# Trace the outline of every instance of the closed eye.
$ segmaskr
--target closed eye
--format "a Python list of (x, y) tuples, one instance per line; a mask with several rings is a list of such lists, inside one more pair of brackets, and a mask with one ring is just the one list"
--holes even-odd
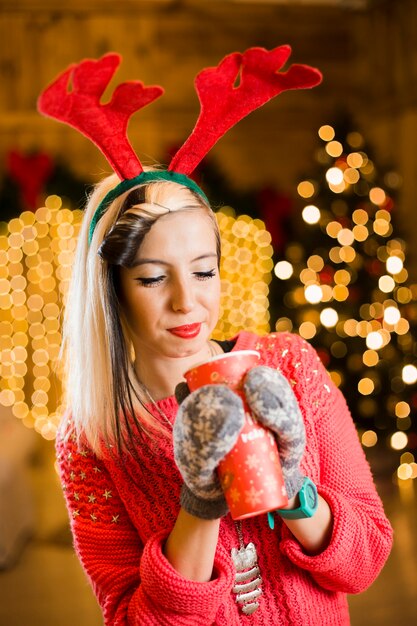
[(140, 277), (135, 279), (139, 284), (145, 287), (154, 287), (160, 284), (164, 278), (164, 276), (157, 276), (159, 277), (154, 277), (148, 278)]
[(213, 269), (208, 271), (202, 272), (194, 272), (194, 274), (198, 280), (207, 280), (215, 276), (216, 274), (216, 270), (214, 267)]

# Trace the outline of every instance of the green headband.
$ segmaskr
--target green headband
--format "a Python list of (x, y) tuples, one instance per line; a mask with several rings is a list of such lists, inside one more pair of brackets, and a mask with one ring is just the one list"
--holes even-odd
[(207, 197), (198, 185), (191, 179), (187, 176), (183, 174), (168, 170), (163, 170), (159, 171), (150, 171), (142, 172), (137, 176), (133, 178), (124, 180), (118, 184), (115, 188), (108, 192), (104, 198), (100, 203), (94, 214), (89, 227), (88, 240), (90, 246), (95, 228), (98, 222), (101, 218), (110, 204), (118, 197), (127, 191), (140, 184), (151, 182), (156, 182), (161, 180), (174, 182), (186, 187), (195, 192), (209, 204)]

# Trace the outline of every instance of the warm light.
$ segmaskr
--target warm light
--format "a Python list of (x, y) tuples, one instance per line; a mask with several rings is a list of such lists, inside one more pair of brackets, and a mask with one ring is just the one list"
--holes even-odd
[[(373, 302), (369, 307), (369, 315), (373, 317), (374, 318), (379, 318), (383, 316), (384, 308), (381, 302)], [(367, 318), (367, 315), (362, 316)]]
[(402, 378), (405, 384), (413, 384), (417, 382), (417, 368), (413, 365), (407, 365), (403, 367), (402, 372)]
[(395, 450), (403, 450), (406, 446), (408, 443), (408, 438), (405, 432), (398, 430), (398, 431), (394, 433), (391, 437), (390, 441), (391, 443), (391, 447)]
[(407, 287), (401, 287), (397, 290), (396, 295), (396, 300), (402, 304), (406, 304), (410, 302), (412, 298), (412, 290)]
[(355, 226), (354, 226), (352, 231), (355, 240), (361, 242), (365, 242), (369, 235), (369, 232), (366, 226), (362, 225), (357, 225)]
[(377, 205), (381, 205), (385, 203), (386, 197), (384, 190), (378, 187), (375, 187), (370, 190), (369, 195), (371, 202)]
[(373, 431), (372, 430), (368, 430), (363, 433), (361, 439), (361, 443), (366, 447), (371, 447), (375, 446), (378, 440), (377, 434)]
[(338, 319), (338, 314), (336, 310), (332, 308), (328, 307), (328, 308), (323, 309), (320, 314), (320, 320), (323, 326), (324, 326), (328, 328), (334, 327), (337, 323), (339, 318)]
[[(380, 209), (376, 211), (375, 218), (378, 219), (385, 220), (383, 221), (390, 222), (391, 220), (391, 216), (390, 212), (384, 209)], [(393, 243), (395, 242), (391, 242), (389, 243)]]
[(383, 338), (380, 332), (376, 331), (372, 332), (370, 332), (366, 337), (366, 344), (369, 349), (376, 350), (382, 348), (384, 343)]
[(327, 153), (331, 156), (335, 158), (339, 156), (343, 153), (343, 148), (342, 144), (338, 141), (333, 140), (335, 141), (331, 141), (326, 145), (325, 149)]
[(312, 182), (308, 181), (301, 181), (297, 187), (297, 191), (300, 196), (304, 198), (308, 198), (313, 196), (315, 192), (315, 188)]
[(46, 198), (45, 203), (45, 207), (46, 207), (52, 211), (52, 210), (56, 211), (62, 207), (62, 199), (57, 195), (51, 195)]
[(364, 364), (368, 367), (372, 367), (376, 365), (379, 361), (379, 357), (378, 353), (374, 350), (368, 349), (363, 354), (362, 359)]
[[(404, 463), (398, 467), (397, 471), (397, 475), (400, 480), (407, 480), (413, 477), (413, 470), (410, 464)], [(396, 449), (403, 449), (401, 448), (393, 448)]]
[(373, 224), (373, 229), (375, 233), (381, 236), (388, 236), (392, 230), (392, 227), (390, 223), (386, 220), (382, 218), (376, 218)]
[(415, 459), (413, 454), (410, 452), (408, 451), (401, 454), (400, 459), (400, 463), (406, 463), (410, 464), (414, 463)]
[(403, 283), (407, 281), (408, 279), (408, 273), (406, 269), (404, 268), (397, 274), (396, 274), (394, 278), (396, 283)]
[(308, 205), (303, 209), (302, 214), (302, 216), (304, 221), (309, 224), (314, 224), (318, 222), (319, 222), (321, 216), (320, 211), (316, 206), (312, 205)]
[(367, 212), (365, 210), (361, 209), (357, 209), (353, 212), (352, 216), (352, 220), (353, 220), (355, 224), (361, 225), (365, 225), (368, 221), (369, 217)]
[(407, 402), (403, 401), (399, 401), (395, 406), (395, 415), (399, 418), (405, 418), (409, 416), (411, 411), (410, 406)]
[(342, 260), (340, 255), (341, 249), (339, 246), (334, 246), (336, 247), (332, 247), (329, 251), (329, 258), (332, 262), (337, 264), (342, 262)]
[(308, 302), (312, 304), (316, 304), (320, 302), (322, 298), (322, 290), (320, 286), (316, 284), (312, 284), (307, 286), (304, 291), (305, 297), (307, 301)]
[(283, 260), (276, 263), (274, 270), (275, 275), (280, 279), (282, 280), (286, 280), (290, 278), (292, 276), (293, 272), (293, 268), (292, 264), (287, 261)]
[(356, 254), (355, 249), (351, 246), (345, 246), (341, 247), (339, 252), (341, 260), (346, 263), (351, 263), (355, 260)]
[(329, 374), (332, 381), (337, 387), (340, 387), (343, 381), (343, 379), (341, 373), (337, 371), (329, 371)]
[(275, 325), (275, 330), (278, 332), (291, 332), (293, 328), (293, 326), (292, 322), (289, 318), (285, 317), (283, 317), (278, 319)]
[(374, 171), (374, 167), (373, 163), (363, 152), (362, 154), (364, 157), (364, 162), (360, 169), (365, 176), (367, 176), (371, 175)]
[(348, 133), (347, 138), (347, 143), (354, 148), (359, 148), (363, 145), (364, 141), (363, 136), (358, 132), (356, 131), (352, 131)]
[(297, 263), (301, 261), (303, 259), (304, 251), (303, 247), (298, 243), (292, 243), (287, 246), (286, 253), (287, 258), (290, 262)]
[(363, 395), (369, 395), (374, 392), (375, 387), (374, 383), (370, 378), (366, 377), (360, 380), (358, 384), (358, 391)]
[(343, 327), (344, 331), (348, 336), (353, 337), (357, 336), (357, 324), (358, 326), (357, 320), (353, 319), (349, 319), (347, 320), (346, 320)]
[(338, 234), (342, 229), (342, 227), (340, 223), (336, 221), (333, 221), (328, 223), (326, 227), (326, 231), (329, 236), (333, 238), (337, 238)]
[(329, 183), (329, 188), (332, 192), (336, 194), (340, 194), (344, 192), (346, 188), (346, 184), (344, 180), (340, 183), (336, 184)]
[(354, 241), (354, 236), (353, 232), (349, 229), (345, 228), (342, 228), (338, 233), (337, 238), (338, 242), (343, 246), (350, 246)]
[(394, 325), (400, 320), (401, 316), (400, 311), (394, 306), (388, 306), (384, 311), (384, 320), (387, 324)]
[(360, 178), (360, 176), (359, 172), (355, 169), (351, 168), (347, 168), (344, 172), (344, 180), (349, 184), (354, 184), (358, 182)]
[(330, 302), (333, 298), (333, 290), (331, 286), (329, 285), (321, 285), (322, 293), (322, 302)]
[(344, 285), (336, 285), (333, 289), (333, 298), (339, 302), (342, 302), (346, 300), (349, 296), (349, 292), (348, 288)]
[[(64, 277), (73, 264), (73, 254), (82, 214), (78, 211), (72, 211), (62, 208), (62, 200), (57, 196), (49, 196), (46, 200), (46, 206), (39, 209), (34, 213), (27, 211), (7, 224), (8, 237), (0, 237), (0, 249), (4, 254), (0, 261), (0, 290), (6, 292), (0, 297), (5, 323), (0, 325), (0, 348), (5, 343), (6, 350), (2, 350), (1, 379), (0, 385), (4, 392), (0, 398), (1, 403), (12, 401), (12, 411), (24, 424), (42, 434), (44, 419), (50, 419), (51, 431), (56, 429), (60, 415), (54, 411), (61, 388), (59, 376), (56, 366), (61, 341), (60, 324), (66, 286)], [(60, 256), (60, 250), (68, 250), (65, 256)], [(1, 278), (7, 278), (9, 285), (2, 283)], [(54, 375), (53, 386), (50, 381), (52, 371)], [(20, 242), (19, 249), (15, 247)]]
[(390, 443), (391, 447), (395, 450), (399, 450), (403, 449), (407, 446), (408, 442), (408, 438), (406, 434), (402, 431), (397, 431), (392, 435), (390, 439)]
[(387, 271), (393, 275), (398, 274), (402, 271), (403, 267), (403, 262), (399, 257), (395, 256), (389, 256), (386, 262)]
[(308, 267), (316, 272), (320, 272), (323, 268), (324, 264), (324, 261), (322, 257), (318, 255), (312, 255), (308, 258), (307, 263)]
[(300, 336), (307, 340), (312, 339), (315, 335), (317, 331), (316, 326), (311, 322), (303, 322), (300, 326), (299, 328), (299, 332)]
[(395, 326), (395, 332), (399, 335), (404, 335), (408, 333), (410, 328), (410, 326), (408, 320), (401, 318)]
[(309, 268), (304, 268), (300, 273), (300, 281), (304, 284), (306, 285), (311, 284), (316, 282), (317, 276), (315, 271)]
[(328, 125), (324, 125), (319, 128), (318, 133), (319, 137), (324, 141), (331, 141), (335, 136), (335, 132), (332, 126)]
[(330, 185), (338, 185), (342, 184), (344, 179), (343, 176), (343, 171), (336, 167), (333, 167), (326, 171), (326, 179)]
[(352, 152), (354, 153), (350, 153), (347, 157), (347, 161), (348, 165), (352, 168), (360, 168), (363, 164), (363, 158), (361, 154), (357, 152)]
[(384, 275), (379, 278), (378, 283), (379, 288), (382, 292), (387, 293), (388, 293), (394, 290), (395, 286), (395, 282), (393, 278), (392, 277), (387, 275)]
[(269, 289), (268, 284), (271, 279), (271, 273), (273, 269), (271, 239), (270, 233), (266, 231), (264, 223), (260, 220), (254, 220), (245, 214), (236, 218), (234, 210), (229, 206), (216, 213), (222, 239), (223, 257), (221, 268), (222, 304), (220, 320), (213, 334), (214, 338), (221, 339), (230, 334), (236, 332), (239, 327), (248, 325), (255, 331), (256, 327), (267, 332), (269, 328), (268, 297)]

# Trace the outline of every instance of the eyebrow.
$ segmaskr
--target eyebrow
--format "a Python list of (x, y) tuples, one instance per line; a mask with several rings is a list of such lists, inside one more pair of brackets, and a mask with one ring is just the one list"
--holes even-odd
[[(171, 264), (167, 262), (160, 259), (145, 258), (143, 259), (137, 259), (132, 263), (131, 268), (135, 268), (142, 265), (146, 264), (150, 264), (166, 266), (170, 266)], [(206, 254), (200, 255), (192, 260), (191, 263), (208, 258), (217, 258), (217, 253), (208, 253)]]

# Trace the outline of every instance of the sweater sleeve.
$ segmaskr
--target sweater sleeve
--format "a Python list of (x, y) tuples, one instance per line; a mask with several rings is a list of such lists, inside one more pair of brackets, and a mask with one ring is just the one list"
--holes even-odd
[(317, 446), (314, 455), (306, 453), (302, 469), (317, 482), (318, 491), (330, 506), (333, 517), (333, 529), (330, 543), (324, 551), (314, 556), (307, 555), (284, 524), (281, 548), (291, 561), (309, 572), (319, 585), (328, 590), (349, 593), (358, 593), (363, 591), (375, 580), (389, 555), (392, 543), (392, 530), (375, 487), (372, 475), (346, 402), (342, 394), (332, 381), (313, 348), (306, 342), (297, 337), (295, 349), (296, 354), (289, 374), (301, 407), (305, 415), (309, 414), (312, 425), (306, 417), (306, 427), (311, 429), (308, 435), (314, 438)]
[(158, 626), (162, 625), (189, 626), (199, 623), (213, 623), (220, 604), (229, 596), (233, 578), (232, 564), (226, 552), (219, 547), (215, 557), (213, 579), (206, 583), (199, 583), (182, 578), (165, 558), (162, 548), (170, 529), (159, 529), (143, 543), (138, 532), (132, 523), (104, 463), (85, 447), (79, 450), (74, 437), (57, 438), (56, 448), (61, 480), (70, 520), (76, 553), (87, 575), (102, 611), (106, 626)]

